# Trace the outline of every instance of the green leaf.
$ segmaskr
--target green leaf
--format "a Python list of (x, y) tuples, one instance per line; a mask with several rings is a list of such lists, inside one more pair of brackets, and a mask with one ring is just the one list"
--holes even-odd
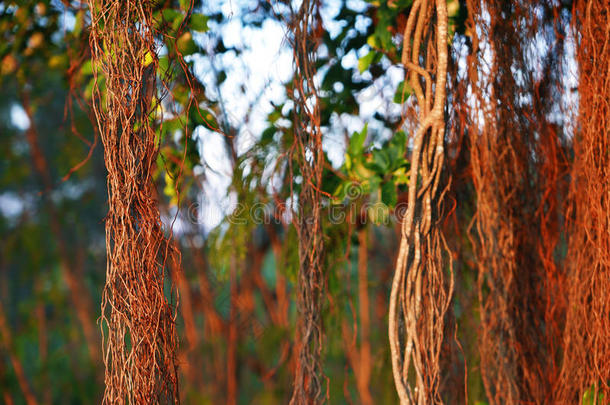
[(376, 56), (377, 52), (373, 50), (372, 49), (369, 53), (358, 59), (358, 68), (360, 73), (362, 73), (368, 69), (368, 68), (373, 62)]
[(192, 29), (199, 32), (206, 32), (209, 30), (208, 23), (209, 18), (206, 16), (202, 14), (198, 13), (194, 13), (191, 17), (190, 21), (190, 25), (191, 29)]
[(162, 13), (164, 20), (168, 21), (173, 23), (175, 20), (180, 19), (182, 18), (182, 14), (179, 12), (173, 9), (163, 9)]
[(397, 195), (396, 188), (394, 183), (390, 181), (391, 182), (386, 182), (382, 184), (381, 191), (381, 199), (383, 203), (390, 207), (394, 207), (397, 203)]
[(392, 39), (392, 35), (389, 28), (392, 23), (392, 17), (389, 12), (389, 9), (380, 8), (378, 14), (379, 19), (376, 27), (375, 28), (375, 35), (380, 45), (380, 49), (387, 51), (391, 51), (393, 47)]
[(280, 109), (276, 109), (270, 113), (267, 118), (270, 123), (273, 124), (279, 120), (281, 117), (282, 119), (282, 114)]
[(367, 167), (369, 165), (366, 165), (359, 161), (358, 161), (353, 164), (353, 169), (352, 173), (354, 177), (358, 179), (358, 181), (363, 181), (368, 180), (375, 176), (375, 172), (371, 170)]
[(388, 172), (391, 163), (390, 158), (387, 151), (377, 149), (372, 152), (372, 157), (373, 157), (372, 161), (369, 166), (370, 168), (374, 170), (382, 176), (384, 176)]
[(364, 192), (367, 194), (371, 194), (376, 193), (379, 188), (380, 188), (381, 182), (382, 182), (381, 177), (375, 175), (370, 178), (367, 182), (366, 187), (364, 187)]
[(193, 106), (190, 111), (189, 115), (191, 120), (197, 125), (202, 125), (211, 130), (215, 131), (219, 129), (219, 126), (217, 121), (213, 114), (209, 111), (204, 109), (197, 108), (197, 106)]
[(190, 55), (198, 51), (198, 45), (193, 41), (192, 36), (190, 32), (186, 32), (177, 40), (176, 44), (179, 51), (185, 56)]
[(390, 140), (388, 144), (384, 147), (387, 151), (390, 158), (390, 169), (393, 170), (402, 166), (407, 162), (404, 158), (406, 147), (406, 136), (404, 131), (398, 131)]
[(583, 393), (582, 404), (585, 405), (596, 405), (605, 403), (604, 400), (605, 396), (603, 392), (597, 390), (597, 396), (596, 393), (596, 384), (592, 384), (590, 388)]
[(393, 136), (390, 141), (390, 145), (397, 148), (401, 150), (401, 151), (400, 155), (403, 156), (406, 149), (406, 145), (407, 139), (406, 133), (401, 130), (396, 132)]
[(366, 139), (368, 130), (368, 124), (367, 122), (361, 132), (353, 132), (348, 148), (348, 152), (352, 157), (356, 157), (361, 155), (364, 148), (364, 143)]
[(412, 90), (409, 84), (404, 81), (401, 81), (398, 86), (394, 96), (393, 98), (393, 102), (399, 104), (401, 104), (405, 102), (407, 98), (411, 95), (412, 91)]
[(176, 206), (178, 203), (178, 196), (176, 193), (175, 183), (174, 180), (169, 173), (165, 172), (165, 182), (166, 184), (163, 191), (166, 196), (170, 198), (170, 206)]
[(375, 49), (379, 49), (381, 45), (376, 35), (370, 35), (367, 39), (367, 43), (371, 48)]
[(175, 34), (178, 29), (182, 24), (184, 19), (184, 14), (178, 10), (172, 9), (164, 9), (162, 12), (163, 21), (169, 23), (171, 27), (171, 31)]
[(346, 196), (347, 192), (348, 189), (352, 182), (348, 181), (347, 182), (343, 182), (338, 185), (333, 194), (334, 200), (334, 201), (338, 203), (342, 203)]
[(393, 177), (393, 181), (395, 185), (406, 185), (409, 183), (408, 162), (404, 162), (408, 164), (407, 165), (399, 168), (393, 172), (392, 173)]
[(271, 127), (266, 128), (263, 132), (261, 136), (261, 143), (262, 145), (266, 145), (272, 142), (273, 141), (273, 137), (277, 131), (275, 127), (271, 126)]
[(81, 75), (92, 75), (93, 73), (92, 63), (91, 60), (86, 60), (82, 65), (80, 71)]
[(352, 166), (352, 160), (349, 154), (346, 153), (344, 156), (345, 156), (345, 167), (347, 170), (351, 170)]
[(161, 77), (165, 80), (171, 80), (173, 77), (173, 72), (170, 72), (170, 64), (169, 59), (167, 56), (163, 56), (159, 58), (158, 67), (158, 71)]

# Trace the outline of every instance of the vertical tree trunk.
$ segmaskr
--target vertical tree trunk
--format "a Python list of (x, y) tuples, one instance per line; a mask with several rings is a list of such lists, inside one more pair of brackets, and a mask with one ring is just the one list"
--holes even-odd
[(365, 225), (358, 233), (359, 248), (358, 249), (358, 286), (360, 326), (360, 346), (358, 368), (354, 371), (358, 374), (356, 378), (361, 401), (363, 405), (371, 405), (374, 403), (369, 388), (372, 364), (371, 354), (370, 331), (370, 304), (368, 288), (368, 233), (367, 228)]
[(9, 358), (13, 367), (17, 380), (25, 399), (27, 405), (37, 405), (38, 402), (29, 383), (22, 364), (14, 352), (12, 336), (4, 311), (1, 301), (0, 302), (0, 339), (9, 355)]
[(237, 277), (236, 258), (231, 258), (230, 271), (230, 303), (227, 348), (227, 405), (235, 405), (237, 398), (237, 329), (238, 317), (237, 308), (238, 292)]

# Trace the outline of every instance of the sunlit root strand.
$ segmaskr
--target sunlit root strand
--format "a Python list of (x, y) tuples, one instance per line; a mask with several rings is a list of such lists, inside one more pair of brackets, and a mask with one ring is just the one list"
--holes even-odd
[[(451, 264), (446, 255), (446, 246), (438, 225), (443, 193), (438, 194), (444, 159), (444, 148), (446, 85), (448, 58), (447, 35), (447, 10), (445, 1), (434, 1), (421, 0), (414, 2), (405, 28), (402, 59), (402, 63), (408, 70), (408, 79), (417, 99), (419, 126), (413, 137), (410, 178), (420, 180), (410, 182), (408, 193), (408, 208), (402, 224), (402, 233), (396, 268), (392, 285), (389, 314), (389, 336), (394, 380), (401, 404), (441, 403), (440, 370), (440, 353), (443, 341), (445, 315), (448, 309), (453, 289), (453, 280)], [(419, 65), (423, 51), (425, 66)], [(402, 334), (401, 322), (405, 328)]]

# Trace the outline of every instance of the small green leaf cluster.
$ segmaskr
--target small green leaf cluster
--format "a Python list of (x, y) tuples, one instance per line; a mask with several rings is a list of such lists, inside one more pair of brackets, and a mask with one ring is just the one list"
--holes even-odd
[(596, 405), (605, 403), (605, 393), (600, 391), (596, 384), (592, 384), (590, 388), (585, 391), (582, 398), (582, 405)]
[[(345, 176), (343, 180), (336, 188), (333, 194), (333, 200), (339, 203), (344, 202), (346, 198), (349, 199), (372, 196), (390, 209), (395, 207), (398, 201), (398, 191), (409, 183), (409, 176), (408, 172), (410, 165), (405, 157), (407, 140), (404, 131), (399, 131), (381, 147), (364, 147), (369, 127), (365, 125), (362, 131), (352, 133), (345, 155), (345, 162), (341, 169)], [(357, 186), (358, 193), (351, 191)]]

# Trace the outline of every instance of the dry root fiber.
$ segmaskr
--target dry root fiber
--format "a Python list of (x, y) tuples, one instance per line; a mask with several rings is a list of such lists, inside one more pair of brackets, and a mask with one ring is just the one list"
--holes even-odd
[[(583, 1), (578, 1), (573, 16), (573, 26), (578, 43), (576, 47), (579, 70), (579, 101), (578, 126), (574, 140), (574, 159), (570, 194), (568, 266), (568, 308), (564, 340), (563, 362), (560, 379), (557, 386), (557, 403), (576, 403), (581, 401), (586, 392), (594, 403), (607, 403), (610, 399), (610, 288), (610, 72), (610, 8), (607, 1)], [(600, 398), (602, 392), (606, 399)]]
[(296, 227), (299, 241), (299, 255), (300, 263), (297, 286), (297, 308), (299, 316), (297, 327), (295, 380), (291, 404), (310, 404), (319, 402), (322, 395), (322, 383), (323, 373), (321, 364), (322, 336), (321, 308), (324, 288), (322, 224), (320, 219), (322, 173), (324, 162), (318, 97), (314, 83), (315, 67), (315, 55), (318, 45), (317, 30), (321, 28), (321, 20), (318, 9), (319, 5), (317, 0), (304, 0), (297, 12), (292, 15), (293, 20), (290, 24), (295, 65), (295, 77), (292, 98), (294, 102), (294, 147), (291, 153), (299, 166), (299, 171), (302, 178)]
[(401, 404), (441, 403), (441, 381), (440, 356), (444, 338), (445, 316), (449, 307), (453, 286), (453, 278), (451, 264), (446, 255), (446, 245), (439, 226), (439, 220), (442, 216), (442, 193), (438, 193), (443, 168), (445, 123), (446, 81), (448, 60), (447, 31), (448, 24), (446, 2), (442, 0), (415, 0), (405, 27), (402, 61), (408, 72), (406, 79), (413, 90), (417, 100), (416, 111), (419, 124), (412, 140), (410, 180), (408, 194), (408, 208), (402, 224), (402, 234), (390, 299), (389, 320), (389, 336), (394, 380)]
[[(108, 173), (109, 212), (106, 221), (107, 268), (106, 281), (102, 299), (102, 313), (103, 355), (106, 368), (104, 404), (124, 404), (178, 403), (176, 354), (175, 309), (169, 304), (164, 291), (165, 271), (165, 260), (170, 249), (162, 229), (152, 176), (158, 152), (154, 123), (156, 83), (155, 78), (157, 63), (151, 12), (152, 5), (150, 1), (118, 0), (89, 0), (91, 15), (91, 35), (90, 40), (97, 83), (94, 92), (94, 110), (104, 147), (105, 162)], [(106, 91), (100, 90), (103, 80)]]
[[(564, 137), (557, 126), (549, 121), (550, 106), (557, 102), (553, 86), (558, 84), (560, 74), (552, 73), (559, 66), (562, 52), (556, 9), (551, 5), (536, 5), (520, 1), (468, 1), (469, 30), (472, 34), (472, 45), (468, 61), (469, 88), (454, 102), (468, 139), (472, 177), (476, 199), (476, 212), (471, 225), (470, 235), (477, 263), (481, 323), (480, 336), (481, 373), (488, 399), (493, 403), (547, 403), (552, 399), (554, 385), (558, 376), (563, 312), (565, 305), (563, 296), (564, 280), (562, 266), (557, 254), (557, 247), (561, 234), (562, 202), (565, 198), (565, 174), (567, 165)], [(527, 48), (540, 39), (538, 33), (555, 32), (547, 55), (532, 54)], [(543, 75), (535, 74), (535, 68), (540, 69)]]

